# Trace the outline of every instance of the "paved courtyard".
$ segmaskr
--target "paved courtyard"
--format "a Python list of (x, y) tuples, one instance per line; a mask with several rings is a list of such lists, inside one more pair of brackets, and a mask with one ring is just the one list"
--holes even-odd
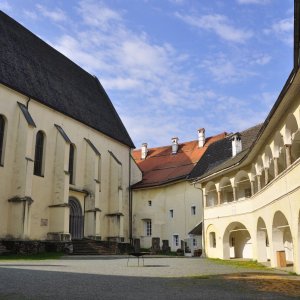
[(166, 299), (170, 298), (175, 299), (300, 299), (300, 276), (289, 276), (285, 273), (280, 271), (259, 271), (218, 264), (206, 259), (196, 258), (162, 257), (145, 257), (144, 264), (140, 258), (140, 267), (136, 258), (132, 258), (128, 261), (126, 256), (108, 256), (80, 257), (70, 256), (55, 260), (33, 261), (16, 260), (12, 261), (0, 261), (0, 299)]

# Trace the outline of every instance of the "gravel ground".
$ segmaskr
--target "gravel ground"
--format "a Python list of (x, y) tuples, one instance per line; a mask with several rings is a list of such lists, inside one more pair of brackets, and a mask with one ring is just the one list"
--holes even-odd
[[(145, 257), (144, 266), (141, 259), (138, 267), (136, 258), (130, 258), (128, 266), (126, 257), (76, 257), (64, 257), (58, 260), (32, 261), (0, 261), (0, 299), (142, 299), (199, 299), (299, 299), (297, 287), (300, 286), (299, 276), (292, 278), (280, 271), (261, 272), (224, 265), (216, 264), (209, 260), (197, 258), (160, 257)], [(278, 291), (272, 289), (272, 283), (284, 279), (295, 288), (293, 293), (285, 293), (284, 289)], [(263, 276), (268, 276), (265, 286), (254, 284), (263, 282)], [(258, 280), (253, 280), (254, 273), (260, 276)]]

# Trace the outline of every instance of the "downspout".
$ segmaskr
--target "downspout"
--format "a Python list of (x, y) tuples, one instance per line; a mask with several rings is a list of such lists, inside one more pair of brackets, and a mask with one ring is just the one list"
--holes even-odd
[(130, 244), (133, 245), (132, 232), (132, 199), (131, 182), (131, 149), (129, 152), (129, 236)]
[(205, 258), (206, 256), (206, 255), (205, 248), (206, 250), (205, 243), (205, 239), (204, 222), (204, 200), (203, 189), (199, 187), (196, 187), (196, 182), (193, 183), (194, 188), (201, 190), (202, 196), (202, 257)]
[(26, 107), (28, 111), (29, 103), (31, 99), (29, 96), (26, 103)]

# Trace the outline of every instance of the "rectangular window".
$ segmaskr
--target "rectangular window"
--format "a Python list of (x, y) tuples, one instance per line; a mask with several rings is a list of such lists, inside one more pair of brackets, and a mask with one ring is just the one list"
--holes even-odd
[(172, 208), (170, 211), (169, 209), (169, 214), (170, 218), (173, 218), (174, 216), (174, 211)]
[(148, 206), (152, 206), (152, 201), (150, 199), (148, 202)]
[(191, 215), (196, 215), (196, 206), (191, 206)]
[(193, 246), (196, 247), (197, 245), (197, 241), (194, 237), (193, 239)]
[(148, 236), (152, 236), (152, 221), (150, 220), (146, 220), (145, 223), (145, 235)]
[(180, 246), (179, 245), (179, 235), (175, 234), (177, 235), (173, 235), (173, 245), (176, 247)]

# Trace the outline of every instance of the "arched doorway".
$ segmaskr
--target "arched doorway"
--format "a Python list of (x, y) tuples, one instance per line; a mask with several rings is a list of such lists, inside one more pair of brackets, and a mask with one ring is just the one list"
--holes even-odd
[[(293, 258), (293, 241), (289, 224), (285, 216), (281, 211), (277, 211), (274, 216), (273, 221), (273, 233), (272, 231), (273, 236), (272, 240), (274, 253), (274, 257), (276, 257), (276, 252), (279, 251), (284, 251), (285, 253), (286, 259), (289, 263), (293, 263), (294, 259)], [(276, 264), (277, 265), (278, 261)]]
[(79, 202), (76, 198), (70, 197), (69, 200), (70, 211), (69, 222), (69, 231), (71, 235), (72, 240), (78, 239), (82, 239), (83, 237), (83, 223), (84, 225), (82, 210), (81, 206)]
[(260, 216), (257, 223), (257, 258), (258, 262), (266, 262), (269, 258), (270, 260), (269, 240), (266, 225), (264, 221)]
[(228, 225), (224, 233), (223, 239), (223, 243), (224, 247), (223, 252), (224, 259), (235, 258), (246, 258), (253, 259), (252, 244), (252, 240), (250, 234), (248, 230), (242, 223), (238, 222), (234, 222)]

